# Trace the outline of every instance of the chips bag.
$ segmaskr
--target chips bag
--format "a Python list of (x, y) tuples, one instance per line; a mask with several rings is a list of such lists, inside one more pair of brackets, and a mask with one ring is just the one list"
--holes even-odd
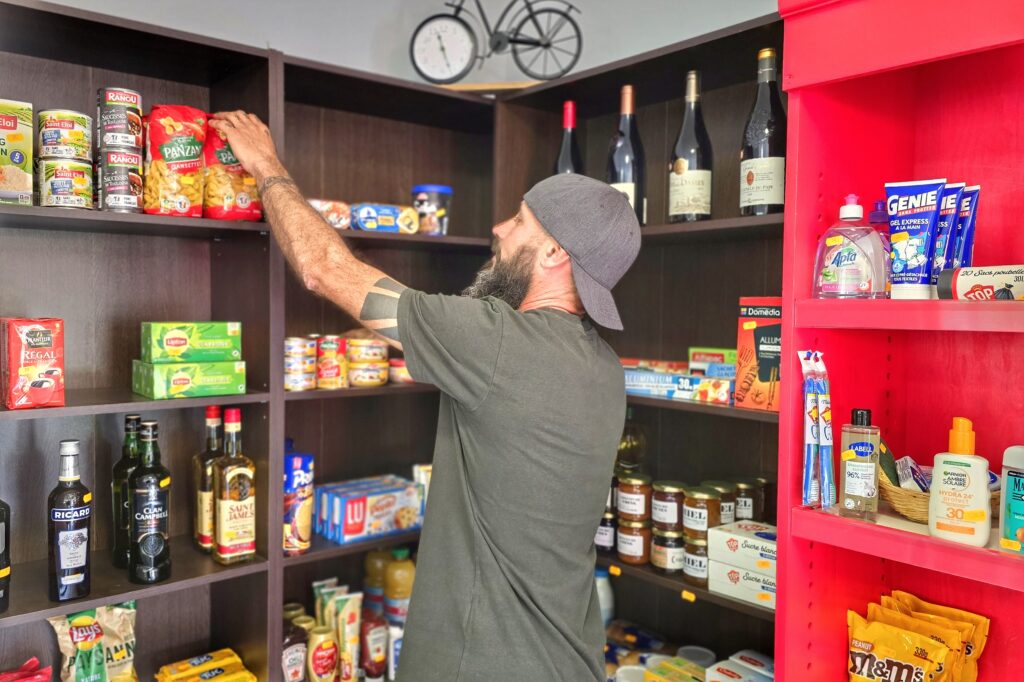
[(849, 643), (849, 682), (928, 682), (935, 679), (936, 674), (945, 664), (950, 652), (948, 647), (925, 636), (878, 621), (869, 622), (854, 611), (848, 611)]
[(950, 628), (902, 614), (897, 611), (883, 607), (875, 603), (870, 603), (868, 607), (868, 620), (881, 622), (925, 636), (948, 647), (950, 652), (943, 664), (935, 672), (932, 682), (960, 682), (963, 663), (963, 645), (960, 632), (955, 629)]
[(202, 111), (193, 107), (177, 105), (155, 105), (145, 121), (148, 134), (143, 202), (145, 213), (152, 214), (197, 217), (202, 217), (204, 187), (203, 147), (207, 134), (207, 115)]
[(965, 660), (961, 677), (961, 682), (976, 682), (978, 678), (978, 661), (986, 645), (990, 623), (988, 618), (963, 610), (930, 603), (920, 599), (910, 593), (894, 590), (891, 596), (911, 613), (919, 613), (935, 615), (955, 621), (967, 622), (974, 624), (974, 632), (970, 639), (965, 642)]
[(245, 171), (234, 155), (223, 134), (210, 128), (203, 149), (203, 155), (205, 166), (205, 188), (203, 206), (203, 215), (208, 218), (226, 220), (240, 220), (259, 221), (262, 216), (261, 204), (258, 194), (255, 179)]
[(134, 632), (136, 615), (135, 602), (127, 602), (77, 612), (48, 619), (56, 634), (62, 657), (61, 682), (137, 682), (137, 677), (134, 668), (136, 641)]

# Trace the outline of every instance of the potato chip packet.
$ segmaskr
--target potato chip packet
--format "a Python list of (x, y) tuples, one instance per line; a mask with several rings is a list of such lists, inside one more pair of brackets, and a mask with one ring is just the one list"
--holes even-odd
[(870, 603), (868, 607), (868, 620), (881, 622), (928, 637), (948, 647), (950, 652), (943, 664), (936, 671), (932, 682), (960, 682), (963, 665), (963, 643), (959, 631), (902, 614), (897, 611), (883, 607), (875, 603)]
[(134, 632), (136, 616), (135, 602), (125, 602), (67, 614), (47, 619), (55, 631), (62, 656), (61, 677), (62, 682), (85, 682), (95, 680), (103, 680), (109, 682), (134, 682), (138, 679), (134, 667), (136, 641)]
[(950, 653), (949, 648), (925, 636), (878, 621), (869, 622), (854, 611), (848, 611), (849, 645), (848, 660), (849, 682), (928, 682), (934, 679), (937, 670), (944, 666)]
[(920, 613), (936, 615), (956, 621), (962, 621), (972, 623), (975, 627), (973, 635), (965, 646), (965, 661), (961, 677), (961, 682), (976, 682), (978, 678), (978, 661), (986, 645), (991, 620), (983, 616), (959, 609), (930, 603), (920, 599), (910, 593), (894, 590), (891, 596), (912, 613)]

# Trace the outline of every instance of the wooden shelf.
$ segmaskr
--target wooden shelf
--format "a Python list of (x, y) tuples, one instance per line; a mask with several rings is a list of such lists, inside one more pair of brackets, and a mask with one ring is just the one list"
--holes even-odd
[(799, 328), (855, 329), (993, 332), (1024, 333), (1024, 305), (1015, 301), (911, 300), (837, 300), (807, 299), (796, 302), (795, 324)]
[(310, 550), (304, 554), (284, 558), (283, 563), (287, 567), (330, 559), (334, 559), (361, 554), (372, 550), (419, 542), (420, 530), (408, 532), (377, 538), (361, 542), (345, 544), (338, 544), (315, 535)]
[(155, 400), (134, 393), (128, 388), (99, 388), (97, 389), (71, 389), (66, 392), (66, 406), (60, 407), (14, 410), (0, 409), (0, 422), (103, 414), (195, 408), (210, 405), (230, 405), (264, 403), (271, 399), (268, 392), (251, 392), (241, 395)]
[(262, 222), (232, 221), (112, 212), (107, 211), (28, 206), (0, 205), (0, 228), (12, 228), (66, 231), (194, 238), (208, 238), (221, 237), (230, 233), (264, 233), (270, 228)]
[(0, 629), (24, 624), (40, 619), (114, 603), (160, 595), (267, 571), (267, 560), (258, 556), (251, 562), (232, 566), (221, 566), (209, 556), (193, 548), (191, 537), (179, 536), (171, 539), (172, 575), (168, 580), (152, 585), (140, 585), (129, 582), (126, 570), (113, 567), (109, 549), (91, 552), (91, 594), (83, 599), (58, 603), (50, 601), (48, 597), (48, 561), (44, 559), (13, 565), (11, 575), (11, 597), (9, 610), (0, 616)]
[(285, 401), (316, 400), (351, 399), (395, 395), (435, 393), (439, 390), (434, 386), (429, 384), (414, 384), (390, 384), (380, 387), (339, 389), (335, 390), (291, 391), (285, 392)]
[(443, 236), (420, 234), (402, 234), (367, 232), (351, 230), (344, 230), (339, 232), (350, 244), (368, 248), (406, 249), (410, 250), (444, 252), (449, 251), (490, 253), (491, 247), (491, 239), (480, 237), (467, 237), (447, 235)]
[(621, 576), (628, 576), (664, 589), (672, 590), (681, 594), (685, 591), (693, 595), (694, 599), (682, 598), (688, 601), (706, 601), (740, 613), (774, 623), (775, 615), (775, 610), (751, 604), (701, 588), (693, 586), (685, 582), (681, 576), (663, 574), (654, 569), (652, 565), (634, 566), (619, 562), (613, 558), (599, 554), (597, 560), (598, 565), (616, 569), (621, 572)]
[(696, 239), (732, 238), (743, 236), (759, 236), (772, 235), (781, 236), (783, 224), (783, 213), (759, 216), (713, 219), (689, 223), (673, 223), (658, 225), (649, 225), (641, 228), (642, 245), (659, 245)]
[(627, 402), (632, 405), (703, 414), (777, 424), (779, 420), (779, 414), (776, 412), (705, 403), (675, 400), (631, 395), (627, 395)]

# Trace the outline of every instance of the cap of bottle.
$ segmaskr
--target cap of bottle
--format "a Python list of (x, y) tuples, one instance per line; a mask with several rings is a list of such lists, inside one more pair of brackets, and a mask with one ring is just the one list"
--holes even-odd
[(869, 222), (873, 223), (884, 223), (887, 227), (888, 223), (888, 215), (885, 204), (885, 200), (878, 199), (874, 203), (874, 210), (871, 211), (869, 215)]
[(214, 419), (220, 419), (221, 415), (221, 410), (220, 406), (216, 405), (211, 405), (206, 407), (205, 414), (207, 420)]
[(126, 432), (136, 432), (139, 430), (141, 423), (141, 416), (137, 414), (130, 414), (125, 416), (125, 428)]
[(79, 452), (80, 441), (76, 439), (70, 439), (68, 440), (61, 440), (59, 444), (59, 452), (60, 456), (77, 456)]
[(406, 547), (398, 547), (393, 549), (391, 553), (394, 560), (399, 561), (403, 560), (408, 559), (410, 554), (410, 550)]
[(841, 206), (839, 213), (840, 220), (862, 220), (864, 213), (863, 208), (859, 203), (859, 196), (855, 194), (850, 194), (845, 197), (845, 205)]
[(576, 129), (576, 103), (571, 100), (566, 100), (563, 105), (563, 129)]
[(143, 439), (149, 439), (156, 440), (158, 436), (158, 422), (155, 420), (147, 420), (142, 422), (141, 427), (141, 434)]
[(975, 455), (975, 447), (976, 435), (973, 429), (973, 424), (971, 420), (963, 417), (953, 417), (953, 427), (949, 432), (949, 452), (954, 454), (971, 455)]
[(240, 423), (241, 420), (240, 415), (240, 408), (229, 408), (224, 410), (224, 419), (225, 423)]
[(858, 408), (852, 410), (852, 423), (856, 426), (871, 426), (871, 410), (867, 409)]

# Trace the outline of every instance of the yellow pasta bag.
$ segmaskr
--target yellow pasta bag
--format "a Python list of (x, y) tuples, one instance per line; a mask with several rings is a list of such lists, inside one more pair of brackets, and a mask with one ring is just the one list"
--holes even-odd
[(891, 596), (899, 603), (912, 613), (920, 613), (940, 616), (951, 620), (972, 623), (974, 627), (973, 635), (965, 644), (965, 660), (961, 677), (961, 682), (976, 682), (978, 678), (978, 662), (986, 644), (991, 620), (983, 616), (959, 609), (930, 603), (920, 599), (910, 593), (894, 590)]
[(203, 209), (204, 217), (225, 220), (240, 220), (259, 221), (262, 216), (261, 204), (254, 178), (245, 171), (233, 153), (223, 134), (210, 128), (203, 149), (203, 153), (206, 170)]
[(902, 614), (897, 611), (885, 608), (878, 604), (872, 603), (868, 605), (868, 620), (881, 622), (928, 637), (948, 647), (950, 652), (945, 661), (936, 670), (932, 682), (960, 682), (963, 663), (963, 645), (960, 633), (956, 629), (946, 628), (939, 625)]
[(925, 636), (878, 621), (869, 622), (854, 611), (848, 611), (849, 644), (848, 661), (849, 682), (929, 682), (935, 678), (936, 671), (944, 665), (950, 653), (948, 647)]
[(144, 211), (149, 214), (202, 217), (204, 185), (204, 162), (202, 153), (207, 131), (207, 114), (193, 107), (174, 105), (155, 105), (145, 120), (148, 137), (143, 197)]

